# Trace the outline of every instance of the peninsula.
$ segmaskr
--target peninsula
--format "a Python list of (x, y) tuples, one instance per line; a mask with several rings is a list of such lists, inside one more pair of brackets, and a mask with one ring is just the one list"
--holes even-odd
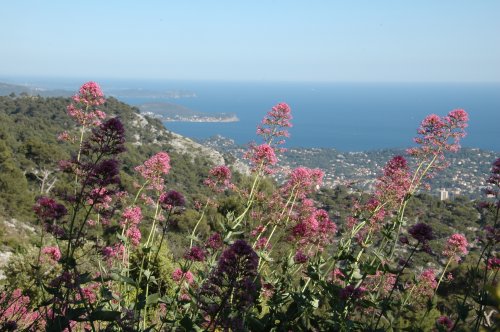
[(161, 119), (164, 122), (238, 122), (239, 118), (233, 113), (209, 113), (196, 111), (181, 105), (164, 102), (160, 102), (156, 103), (146, 103), (137, 106), (142, 114), (152, 117)]

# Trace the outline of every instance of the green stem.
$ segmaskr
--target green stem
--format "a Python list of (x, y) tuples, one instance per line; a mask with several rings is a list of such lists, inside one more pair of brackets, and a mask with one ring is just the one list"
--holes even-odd
[(190, 246), (190, 250), (193, 246), (193, 243), (195, 234), (198, 227), (204, 216), (210, 200), (207, 197), (207, 200), (200, 216), (195, 225), (191, 234)]

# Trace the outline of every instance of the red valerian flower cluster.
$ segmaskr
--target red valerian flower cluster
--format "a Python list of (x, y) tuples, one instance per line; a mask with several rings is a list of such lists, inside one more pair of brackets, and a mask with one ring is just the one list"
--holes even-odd
[(252, 164), (252, 170), (257, 171), (262, 170), (263, 173), (268, 174), (272, 174), (273, 172), (272, 166), (276, 165), (278, 161), (275, 152), (274, 148), (265, 143), (257, 146), (255, 145), (250, 145), (249, 150), (245, 153), (244, 158), (249, 159)]
[(170, 159), (169, 155), (165, 152), (159, 152), (144, 162), (145, 163), (134, 168), (149, 184), (149, 188), (161, 191), (164, 186), (164, 180), (162, 176), (168, 174), (171, 167), (170, 164)]
[(96, 126), (100, 124), (100, 121), (106, 118), (106, 114), (95, 107), (102, 105), (105, 101), (104, 96), (98, 84), (94, 82), (87, 82), (81, 86), (79, 93), (72, 98), (75, 104), (70, 104), (67, 108), (67, 113), (78, 123), (83, 126), (95, 125)]
[(324, 173), (321, 169), (312, 169), (304, 167), (298, 167), (293, 170), (288, 176), (288, 181), (282, 186), (281, 190), (285, 195), (289, 195), (296, 194), (298, 198), (302, 199), (315, 190), (322, 184)]
[[(289, 133), (286, 128), (292, 127), (290, 120), (292, 119), (290, 106), (285, 103), (279, 103), (272, 108), (267, 114), (262, 121), (261, 125), (257, 126), (257, 135), (260, 135), (263, 139), (264, 142), (267, 142), (274, 147), (283, 144), (284, 142), (283, 138), (289, 137)], [(275, 141), (276, 138), (279, 141)]]
[(464, 235), (460, 234), (452, 234), (448, 239), (445, 247), (443, 251), (443, 255), (450, 258), (454, 258), (458, 263), (461, 255), (467, 255), (468, 251), (468, 242)]
[(405, 158), (401, 156), (396, 156), (388, 161), (383, 170), (383, 175), (378, 180), (376, 186), (375, 196), (381, 201), (387, 202), (395, 206), (399, 205), (408, 193), (411, 185), (411, 173), (409, 169), (408, 164)]
[(222, 192), (228, 189), (232, 189), (233, 185), (231, 182), (232, 175), (231, 171), (228, 167), (224, 165), (220, 165), (213, 168), (209, 171), (209, 175), (207, 179), (203, 183), (215, 192)]
[[(462, 109), (457, 109), (452, 111), (446, 116), (442, 118), (434, 114), (427, 116), (422, 122), (417, 132), (418, 136), (414, 139), (416, 143), (420, 145), (419, 147), (411, 148), (406, 151), (411, 155), (421, 160), (435, 160), (433, 167), (436, 170), (445, 168), (447, 164), (444, 159), (444, 151), (457, 152), (460, 147), (459, 143), (461, 138), (466, 137), (465, 129), (468, 125), (468, 114)], [(431, 172), (428, 176), (432, 176)]]

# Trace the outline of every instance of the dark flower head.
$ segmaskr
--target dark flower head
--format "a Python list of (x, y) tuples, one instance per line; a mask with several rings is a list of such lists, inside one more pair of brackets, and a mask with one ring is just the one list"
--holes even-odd
[(51, 198), (45, 197), (40, 197), (33, 208), (35, 212), (39, 219), (46, 221), (59, 220), (67, 214), (67, 210), (64, 205), (58, 203)]
[(205, 254), (204, 250), (197, 246), (194, 246), (187, 251), (184, 256), (185, 259), (193, 261), (197, 261), (201, 262), (205, 261)]
[(454, 325), (454, 323), (449, 317), (445, 316), (440, 316), (436, 321), (436, 325), (437, 325), (445, 329), (445, 331), (451, 331)]
[(257, 298), (260, 286), (257, 269), (258, 265), (258, 256), (250, 246), (243, 240), (237, 240), (228, 248), (223, 252), (219, 259), (217, 266), (208, 279), (202, 286), (199, 293), (199, 299), (200, 307), (215, 325), (222, 328), (241, 331), (243, 318), (242, 313), (252, 306)]
[(118, 118), (111, 118), (92, 130), (92, 134), (88, 140), (83, 144), (81, 153), (85, 155), (89, 155), (92, 153), (98, 153), (106, 155), (116, 155), (125, 151), (126, 150), (124, 145), (125, 141), (125, 130), (123, 125)]
[(298, 250), (294, 256), (294, 261), (297, 265), (298, 264), (306, 263), (309, 258), (307, 255), (302, 252), (303, 251)]
[(367, 290), (363, 287), (356, 287), (352, 285), (348, 285), (340, 291), (340, 298), (345, 301), (349, 299), (354, 299), (352, 300), (358, 299), (362, 297), (366, 291)]
[(411, 234), (413, 238), (422, 243), (426, 243), (434, 238), (432, 230), (432, 228), (428, 225), (424, 223), (418, 223), (408, 229), (408, 233)]
[(216, 250), (222, 247), (223, 241), (221, 235), (218, 233), (213, 233), (208, 239), (206, 243), (206, 247), (209, 248), (213, 249), (211, 250)]
[(107, 159), (102, 161), (96, 165), (89, 171), (88, 184), (93, 185), (97, 185), (100, 187), (104, 187), (111, 184), (120, 184), (119, 169), (119, 162), (115, 159)]
[(160, 203), (162, 208), (166, 210), (169, 210), (175, 207), (183, 207), (185, 204), (185, 199), (183, 195), (177, 191), (171, 190), (170, 192), (164, 193), (160, 196)]
[(1, 331), (16, 331), (18, 328), (18, 326), (16, 322), (11, 320), (12, 321), (7, 321), (2, 324), (1, 327)]

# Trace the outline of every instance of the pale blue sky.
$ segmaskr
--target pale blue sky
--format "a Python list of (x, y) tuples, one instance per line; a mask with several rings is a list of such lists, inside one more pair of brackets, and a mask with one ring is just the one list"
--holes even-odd
[(279, 0), (227, 1), (208, 0), (162, 1), (91, 0), (81, 1), (57, 0), (43, 1), (13, 0), (3, 2), (0, 14), (0, 76), (21, 76), (107, 78), (300, 81), (500, 81), (500, 0), (401, 0), (283, 1)]

